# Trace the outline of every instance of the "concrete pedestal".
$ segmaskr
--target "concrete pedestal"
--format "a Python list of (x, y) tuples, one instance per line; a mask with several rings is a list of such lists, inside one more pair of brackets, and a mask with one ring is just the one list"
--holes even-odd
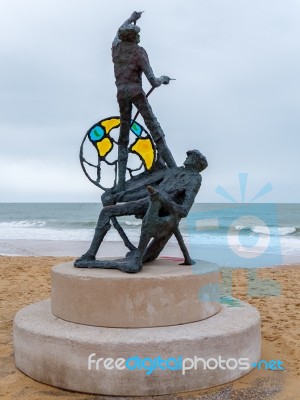
[[(221, 311), (213, 317), (203, 321), (176, 326), (132, 329), (104, 328), (74, 324), (55, 317), (50, 310), (50, 301), (46, 300), (26, 307), (17, 313), (14, 322), (15, 361), (18, 368), (29, 376), (39, 381), (62, 388), (82, 392), (119, 396), (146, 396), (197, 390), (223, 384), (238, 378), (251, 370), (251, 364), (260, 361), (260, 316), (256, 309), (244, 302), (237, 307), (222, 306)], [(116, 360), (120, 358), (126, 359), (137, 356), (141, 359), (148, 357), (152, 359), (159, 357), (163, 359), (183, 357), (193, 359), (186, 364), (191, 366), (195, 356), (207, 361), (208, 366), (205, 370), (203, 361), (198, 361), (197, 370), (192, 368), (183, 375), (182, 371), (156, 370), (147, 376), (145, 368), (141, 370), (117, 369), (112, 361), (108, 361), (110, 369), (104, 369), (103, 361), (99, 361), (99, 370), (93, 362), (89, 371), (88, 358), (93, 353), (93, 361), (100, 358)], [(234, 368), (241, 358), (247, 359), (249, 369)], [(220, 356), (229, 365), (223, 369), (215, 366)]]
[[(116, 270), (100, 269), (74, 268), (72, 263), (66, 263), (56, 266), (52, 270), (52, 287), (51, 310), (54, 315), (65, 320), (81, 324), (106, 327), (121, 327), (128, 328), (165, 326), (183, 324), (202, 320), (212, 316), (220, 310), (219, 295), (219, 275), (216, 264), (198, 261), (194, 266), (182, 266), (172, 260), (159, 259), (153, 262), (146, 264), (138, 274), (127, 274)], [(205, 301), (201, 301), (199, 297), (203, 291), (206, 295)]]
[(111, 270), (76, 269), (69, 263), (54, 267), (52, 274), (52, 299), (30, 305), (18, 312), (14, 320), (14, 349), (16, 366), (27, 375), (41, 382), (74, 391), (115, 396), (143, 396), (168, 394), (203, 389), (230, 382), (249, 372), (260, 359), (260, 317), (258, 311), (246, 303), (236, 301), (225, 304), (219, 302), (218, 277), (216, 264), (200, 262), (191, 267), (178, 265), (173, 261), (159, 260), (145, 266), (142, 272), (133, 275)]

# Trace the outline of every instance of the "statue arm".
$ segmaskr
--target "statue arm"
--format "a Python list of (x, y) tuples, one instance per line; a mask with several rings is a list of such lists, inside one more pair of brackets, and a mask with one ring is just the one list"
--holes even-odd
[(164, 75), (158, 78), (156, 78), (153, 71), (149, 60), (148, 55), (144, 48), (140, 47), (139, 50), (140, 66), (152, 87), (158, 87), (162, 84), (168, 84), (170, 80), (170, 78)]
[(201, 177), (194, 185), (190, 185), (186, 188), (184, 201), (183, 204), (179, 204), (170, 199), (164, 194), (148, 186), (148, 190), (150, 194), (151, 201), (158, 199), (160, 200), (161, 204), (169, 213), (173, 215), (177, 215), (181, 218), (185, 218), (188, 214), (194, 202), (196, 196), (200, 188), (201, 182)]
[(141, 186), (143, 187), (136, 188), (133, 190), (127, 190), (120, 192), (114, 193), (113, 194), (111, 190), (108, 190), (102, 194), (101, 198), (103, 206), (113, 205), (119, 203), (124, 203), (132, 201), (135, 201), (148, 198), (147, 190), (145, 185)]
[(133, 12), (131, 16), (120, 26), (115, 37), (113, 41), (112, 46), (113, 47), (117, 46), (120, 42), (118, 35), (120, 29), (125, 27), (131, 24), (136, 22), (141, 16), (142, 12), (135, 12), (137, 11)]
[(175, 203), (179, 207), (180, 211), (180, 216), (184, 218), (187, 217), (188, 214), (195, 201), (195, 198), (200, 188), (201, 184), (201, 178), (199, 174), (199, 179), (193, 186), (192, 182), (187, 189), (186, 189), (184, 201), (182, 205), (179, 205)]

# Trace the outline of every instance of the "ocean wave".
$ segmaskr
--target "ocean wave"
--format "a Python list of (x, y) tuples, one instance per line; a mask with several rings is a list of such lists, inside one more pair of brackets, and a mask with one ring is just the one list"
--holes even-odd
[(243, 225), (239, 225), (231, 226), (228, 222), (228, 225), (216, 223), (217, 222), (209, 222), (197, 221), (196, 228), (194, 231), (194, 226), (184, 226), (182, 230), (195, 235), (195, 231), (199, 234), (220, 235), (228, 235), (230, 231), (237, 231), (243, 235), (248, 235), (259, 234), (275, 236), (286, 236), (291, 235), (300, 236), (300, 227), (292, 226), (281, 226), (255, 225), (251, 225), (251, 223)]
[(37, 227), (41, 227), (45, 226), (47, 222), (46, 221), (38, 220), (20, 220), (22, 221), (18, 221), (0, 222), (0, 228), (18, 228)]
[[(95, 229), (97, 222), (96, 218), (95, 220), (83, 221), (69, 221), (53, 220), (49, 220), (47, 225), (49, 228), (66, 229)], [(122, 220), (121, 218), (117, 218), (121, 226), (126, 227), (131, 227), (133, 228), (141, 226), (142, 222), (142, 220)]]
[(53, 220), (49, 220), (47, 225), (51, 228), (64, 229), (84, 229), (95, 228), (97, 222), (96, 220), (88, 221), (69, 221)]
[[(6, 239), (47, 240), (59, 241), (63, 240), (70, 241), (85, 241), (90, 242), (94, 234), (94, 229), (55, 229), (44, 227), (29, 227), (17, 228), (14, 226), (7, 228), (0, 227), (0, 240)], [(230, 239), (236, 239), (236, 235), (214, 235), (205, 233), (187, 234), (183, 234), (185, 244), (190, 248), (192, 253), (196, 250), (201, 252), (201, 249), (209, 247), (213, 253), (218, 249), (222, 248), (228, 250)], [(267, 253), (295, 254), (300, 255), (299, 251), (300, 247), (300, 238), (295, 235), (286, 235), (279, 237), (273, 242), (271, 240), (267, 248)], [(265, 244), (254, 243), (249, 234), (249, 238), (245, 237), (241, 240), (239, 247), (239, 240), (236, 244), (238, 250), (240, 246), (242, 250), (248, 252), (259, 252)], [(133, 243), (138, 243), (140, 236), (139, 230), (128, 227), (125, 232)], [(117, 231), (112, 227), (105, 237), (104, 241), (122, 241)], [(178, 244), (174, 234), (170, 240), (170, 243)], [(263, 236), (268, 240), (268, 235)]]
[(256, 226), (251, 228), (251, 231), (255, 233), (259, 233), (267, 235), (282, 236), (289, 235), (294, 233), (298, 230), (297, 229), (296, 227), (274, 227), (260, 226)]
[(142, 220), (134, 221), (130, 221), (126, 220), (122, 222), (124, 223), (124, 224), (128, 226), (140, 226), (142, 224)]
[(20, 240), (24, 239), (33, 240), (67, 240), (91, 240), (93, 236), (93, 229), (75, 229), (71, 230), (55, 229), (50, 229), (46, 227), (34, 227), (30, 226), (28, 227), (20, 226), (16, 228), (16, 226), (11, 226), (7, 228), (0, 226), (0, 239)]

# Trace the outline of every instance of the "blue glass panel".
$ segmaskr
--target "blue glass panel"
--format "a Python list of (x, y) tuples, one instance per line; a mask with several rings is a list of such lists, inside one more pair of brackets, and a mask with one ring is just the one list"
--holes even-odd
[(142, 133), (143, 130), (142, 127), (137, 123), (135, 121), (131, 127), (131, 131), (137, 136), (140, 137)]
[(89, 137), (91, 141), (98, 141), (102, 139), (105, 133), (103, 128), (99, 126), (95, 126), (89, 133)]

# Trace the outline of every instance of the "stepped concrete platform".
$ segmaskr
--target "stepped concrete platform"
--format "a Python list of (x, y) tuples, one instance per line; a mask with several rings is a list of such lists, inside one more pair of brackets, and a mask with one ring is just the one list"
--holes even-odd
[[(89, 326), (68, 322), (54, 316), (51, 312), (50, 299), (26, 307), (18, 312), (14, 320), (15, 365), (27, 375), (41, 382), (70, 390), (98, 394), (118, 396), (140, 396), (168, 394), (203, 389), (230, 382), (249, 372), (252, 368), (251, 364), (260, 361), (260, 317), (257, 310), (246, 303), (235, 301), (230, 305), (222, 304), (221, 309), (216, 315), (201, 321), (173, 326), (141, 328), (113, 328)], [(176, 359), (168, 361), (169, 369), (157, 369), (149, 375), (150, 361), (158, 357), (165, 360), (171, 358)], [(182, 365), (188, 368), (183, 375), (183, 370), (173, 370), (179, 360), (183, 360)], [(144, 359), (144, 368), (136, 369), (143, 358), (151, 358), (146, 363)], [(134, 357), (126, 367), (121, 359), (126, 359)], [(97, 369), (96, 360), (100, 358)], [(195, 360), (194, 356), (203, 359)], [(245, 369), (245, 358), (248, 365)], [(115, 293), (111, 293), (111, 299)], [(89, 356), (91, 361), (89, 366)]]

